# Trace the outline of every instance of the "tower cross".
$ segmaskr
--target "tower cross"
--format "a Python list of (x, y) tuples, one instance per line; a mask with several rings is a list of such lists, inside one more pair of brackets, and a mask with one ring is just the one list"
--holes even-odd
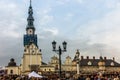
[(31, 0), (30, 0), (30, 7), (32, 2)]

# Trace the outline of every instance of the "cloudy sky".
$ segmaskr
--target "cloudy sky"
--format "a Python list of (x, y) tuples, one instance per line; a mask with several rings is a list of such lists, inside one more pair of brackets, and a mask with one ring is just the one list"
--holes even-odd
[[(62, 43), (63, 41), (67, 41), (68, 45), (67, 44), (67, 49), (68, 51), (62, 54), (62, 60), (64, 60), (66, 56), (70, 56), (73, 58), (77, 49), (79, 49), (82, 56), (90, 56), (91, 59), (94, 55), (97, 59), (101, 54), (104, 58), (105, 55), (108, 58), (112, 59), (112, 57), (115, 57), (116, 61), (120, 63), (120, 9), (120, 1), (118, 0), (33, 0), (32, 3), (33, 8), (34, 12), (34, 17), (35, 21), (34, 24), (36, 29), (36, 33), (38, 36), (38, 44), (40, 49), (42, 49), (42, 53), (43, 61), (47, 63), (53, 55), (57, 55), (56, 53), (52, 52), (52, 48), (51, 41), (56, 40), (58, 47), (60, 44), (62, 48), (61, 42)], [(23, 54), (23, 36), (26, 32), (25, 27), (26, 29), (27, 22), (29, 2), (29, 0), (0, 0), (0, 65), (2, 66), (6, 66), (11, 58), (15, 59), (18, 65), (21, 63), (21, 58)]]

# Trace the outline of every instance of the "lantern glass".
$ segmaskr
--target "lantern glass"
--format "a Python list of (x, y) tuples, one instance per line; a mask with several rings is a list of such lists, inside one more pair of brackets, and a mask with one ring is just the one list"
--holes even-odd
[(56, 42), (54, 40), (52, 43), (53, 49), (54, 52), (56, 49)]
[(68, 43), (64, 41), (63, 44), (63, 48), (65, 52), (66, 50), (67, 44)]

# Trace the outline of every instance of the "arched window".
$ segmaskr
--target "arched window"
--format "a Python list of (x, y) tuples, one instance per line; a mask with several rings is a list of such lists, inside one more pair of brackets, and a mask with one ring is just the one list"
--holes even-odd
[(24, 52), (26, 52), (26, 49), (24, 49)]
[(45, 69), (44, 69), (45, 71), (47, 70)]
[(10, 70), (10, 74), (13, 74), (13, 70)]

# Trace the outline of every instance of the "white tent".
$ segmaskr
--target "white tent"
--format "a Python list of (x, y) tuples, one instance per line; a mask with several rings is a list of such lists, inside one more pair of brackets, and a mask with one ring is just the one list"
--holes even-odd
[(33, 71), (34, 72), (32, 72), (28, 74), (29, 78), (31, 77), (35, 77), (42, 78), (42, 76)]

